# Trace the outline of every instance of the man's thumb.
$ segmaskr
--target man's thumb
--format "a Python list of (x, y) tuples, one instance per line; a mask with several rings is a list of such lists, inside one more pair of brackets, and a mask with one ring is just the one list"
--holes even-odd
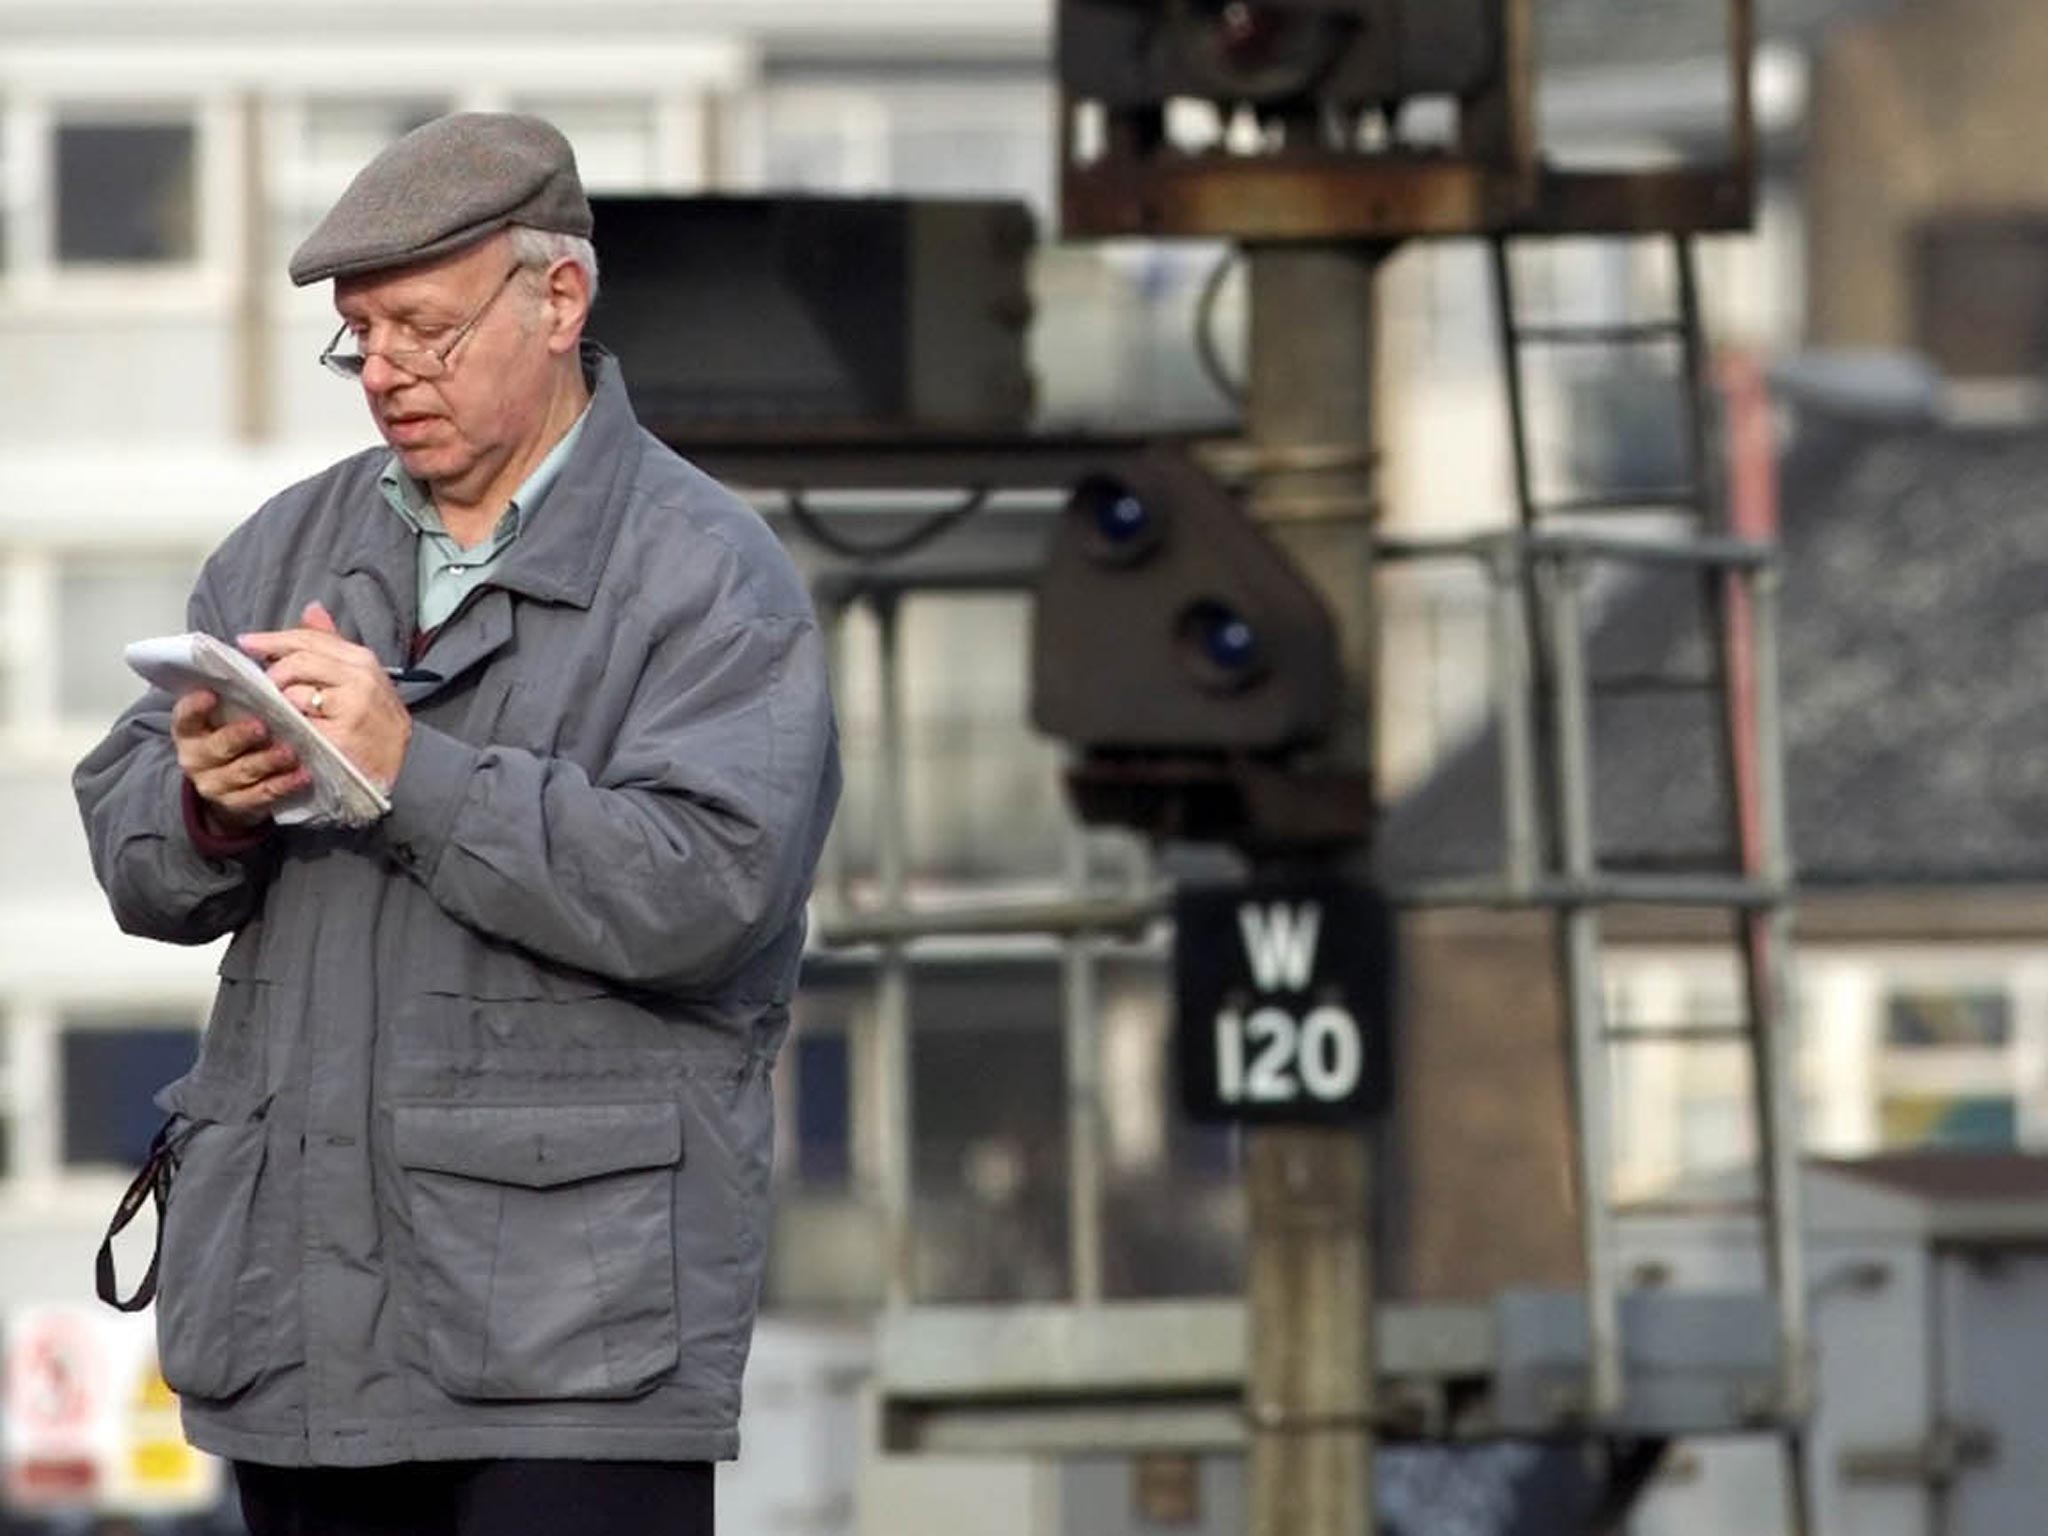
[(307, 604), (302, 613), (302, 621), (307, 627), (331, 633), (338, 633), (338, 627), (331, 615), (324, 605), (316, 600)]

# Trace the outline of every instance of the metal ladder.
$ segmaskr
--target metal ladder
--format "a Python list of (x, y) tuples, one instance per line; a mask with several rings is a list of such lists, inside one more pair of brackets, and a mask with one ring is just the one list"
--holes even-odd
[[(1524, 627), (1524, 647), (1503, 636), (1499, 650), (1526, 658), (1525, 676), (1503, 681), (1504, 711), (1526, 710), (1502, 766), (1524, 782), (1507, 786), (1510, 882), (1549, 889), (1559, 910), (1582, 1204), (1590, 1367), (1583, 1407), (1589, 1423), (1611, 1422), (1623, 1407), (1624, 1381), (1616, 1224), (1627, 1216), (1613, 1199), (1609, 1051), (1645, 1041), (1739, 1043), (1747, 1048), (1758, 1158), (1755, 1198), (1737, 1207), (1758, 1220), (1777, 1322), (1779, 1399), (1758, 1417), (1779, 1427), (1787, 1458), (1787, 1507), (1792, 1530), (1811, 1529), (1800, 1423), (1809, 1405), (1808, 1334), (1798, 1171), (1796, 1060), (1790, 1005), (1790, 882), (1778, 693), (1775, 528), (1763, 498), (1725, 493), (1715, 455), (1693, 242), (1677, 233), (1667, 237), (1679, 312), (1641, 322), (1586, 325), (1524, 322), (1518, 295), (1513, 237), (1490, 242), (1512, 444), (1519, 533), (1494, 575), (1507, 623)], [(1717, 696), (1721, 763), (1732, 813), (1729, 868), (1651, 879), (1601, 867), (1595, 821), (1594, 707), (1608, 693), (1646, 688), (1689, 689)], [(1525, 363), (1533, 348), (1676, 349), (1685, 471), (1677, 484), (1588, 490), (1545, 499), (1536, 490)], [(1600, 967), (1604, 911), (1633, 897), (1729, 910), (1737, 934), (1744, 1008), (1740, 1023), (1616, 1029), (1605, 1018)], [(1589, 563), (1629, 558), (1619, 545), (1582, 531), (1595, 515), (1648, 511), (1672, 514), (1686, 529), (1677, 539), (1644, 541), (1641, 558), (1690, 565), (1700, 576), (1710, 664), (1705, 678), (1597, 678), (1591, 664), (1584, 582)], [(1728, 1215), (1726, 1202), (1659, 1202), (1657, 1215)], [(1754, 415), (1739, 430), (1768, 431)]]

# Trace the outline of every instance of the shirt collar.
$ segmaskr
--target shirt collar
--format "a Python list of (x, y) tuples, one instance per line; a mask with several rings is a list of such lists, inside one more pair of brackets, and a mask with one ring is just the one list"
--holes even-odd
[[(492, 533), (493, 542), (508, 543), (523, 529), (559, 478), (590, 415), (589, 404), (515, 492)], [(378, 482), (391, 509), (416, 533), (445, 537), (446, 528), (427, 488), (406, 471), (394, 453), (380, 474)]]

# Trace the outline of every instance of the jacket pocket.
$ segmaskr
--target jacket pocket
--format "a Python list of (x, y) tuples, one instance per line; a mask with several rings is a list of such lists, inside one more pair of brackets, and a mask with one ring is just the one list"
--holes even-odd
[(413, 1229), (412, 1249), (432, 1375), (451, 1395), (476, 1399), (601, 1399), (637, 1396), (673, 1370), (678, 1358), (673, 1215), (675, 1171), (683, 1156), (679, 1110), (674, 1103), (560, 1106), (404, 1106), (394, 1109), (394, 1141)]
[(191, 1128), (173, 1175), (163, 1216), (160, 1288), (156, 1305), (160, 1364), (166, 1383), (182, 1396), (216, 1400), (233, 1396), (252, 1383), (265, 1364), (277, 1278), (256, 1218), (257, 1192), (266, 1172), (269, 1097), (245, 1086), (187, 1078), (168, 1087), (158, 1098), (162, 1107), (185, 1120)]

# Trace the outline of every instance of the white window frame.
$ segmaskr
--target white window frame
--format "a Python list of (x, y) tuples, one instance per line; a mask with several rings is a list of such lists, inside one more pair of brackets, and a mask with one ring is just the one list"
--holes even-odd
[[(63, 644), (58, 607), (59, 576), (65, 561), (102, 554), (112, 558), (162, 558), (187, 560), (196, 572), (210, 546), (167, 535), (113, 546), (0, 540), (0, 671), (7, 685), (0, 695), (0, 761), (12, 770), (65, 772), (104, 735), (113, 720), (64, 716), (58, 695), (57, 658)], [(105, 636), (110, 649), (142, 636)], [(136, 680), (138, 698), (144, 684)]]
[[(1684, 1177), (1721, 1170), (1696, 1168), (1690, 1164), (1683, 1105), (1691, 1101), (1726, 1100), (1728, 1092), (1710, 1091), (1725, 1074), (1735, 1073), (1734, 1095), (1750, 1103), (1745, 1062), (1729, 1060), (1740, 1051), (1739, 1043), (1689, 1043), (1650, 1039), (1634, 1044), (1617, 1041), (1608, 1047), (1616, 1155), (1613, 1177), (1616, 1196), (1624, 1200), (1655, 1197)], [(1701, 1022), (1725, 1022), (1740, 999), (1740, 975), (1733, 950), (1664, 950), (1651, 955), (1610, 951), (1604, 965), (1602, 1002), (1606, 1025), (1655, 1029)], [(1702, 1018), (1702, 1003), (1711, 998), (1711, 1019)]]
[[(54, 92), (10, 91), (0, 104), (0, 130), (6, 137), (5, 176), (6, 248), (0, 270), (0, 319), (58, 316), (125, 317), (219, 311), (231, 303), (240, 253), (242, 156), (236, 101), (226, 94), (142, 88), (123, 92), (110, 87)], [(69, 263), (55, 254), (57, 130), (68, 124), (158, 124), (188, 126), (194, 130), (195, 252), (190, 260), (159, 263)]]

